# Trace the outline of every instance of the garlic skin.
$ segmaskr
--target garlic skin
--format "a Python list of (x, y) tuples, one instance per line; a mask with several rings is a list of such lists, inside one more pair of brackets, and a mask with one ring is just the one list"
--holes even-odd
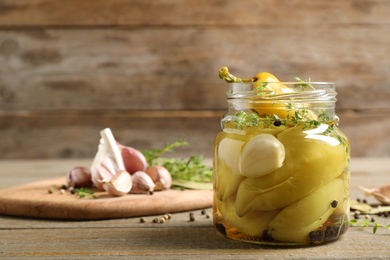
[(111, 179), (107, 180), (103, 180), (101, 181), (105, 190), (111, 195), (114, 196), (122, 196), (128, 193), (129, 193), (132, 188), (132, 180), (131, 176), (128, 172), (124, 171), (117, 172)]
[(91, 181), (93, 182), (94, 186), (98, 188), (100, 190), (104, 190), (103, 182), (101, 181), (106, 180), (110, 180), (113, 176), (113, 175), (105, 166), (101, 165), (97, 165), (94, 170), (94, 174), (92, 174), (92, 178)]
[(119, 168), (115, 161), (114, 160), (111, 155), (106, 155), (108, 156), (104, 157), (101, 163), (101, 166), (105, 168), (111, 175), (116, 175), (114, 174), (120, 171), (124, 169)]
[(365, 196), (374, 196), (378, 201), (382, 203), (382, 205), (390, 205), (390, 185), (386, 185), (381, 187), (369, 189), (370, 188), (360, 187), (364, 192)]
[(248, 177), (258, 177), (263, 176), (272, 172), (282, 166), (285, 159), (285, 149), (283, 144), (274, 136), (270, 134), (259, 134), (251, 139), (246, 143), (242, 149), (241, 155), (239, 161), (239, 170), (242, 175)]
[(130, 191), (130, 193), (135, 194), (146, 193), (153, 194), (156, 185), (155, 184), (150, 176), (146, 173), (142, 171), (138, 171), (131, 175), (133, 185)]
[(125, 171), (125, 167), (121, 153), (121, 151), (118, 146), (110, 129), (106, 128), (100, 132), (101, 137), (100, 142), (98, 147), (98, 151), (93, 161), (91, 168), (91, 179), (94, 185), (100, 190), (104, 189), (102, 182), (103, 180), (106, 182), (110, 180), (116, 173), (121, 171)]
[(127, 146), (122, 145), (118, 143), (118, 146), (121, 151), (121, 155), (123, 159), (124, 164), (126, 171), (132, 174), (138, 171), (145, 171), (147, 166), (147, 162), (145, 156), (138, 150), (134, 148)]
[(105, 157), (106, 149), (102, 139), (100, 139), (100, 142), (98, 147), (98, 151), (96, 155), (91, 166), (91, 181), (93, 182), (94, 186), (98, 188), (99, 190), (103, 190), (103, 184), (100, 182), (104, 179), (108, 179), (113, 176), (112, 175), (106, 168), (101, 165), (101, 163)]
[(145, 172), (149, 175), (155, 184), (155, 186), (154, 190), (157, 191), (165, 190), (170, 189), (170, 188), (172, 184), (172, 177), (168, 170), (165, 167), (157, 165), (155, 166), (151, 166), (147, 168)]

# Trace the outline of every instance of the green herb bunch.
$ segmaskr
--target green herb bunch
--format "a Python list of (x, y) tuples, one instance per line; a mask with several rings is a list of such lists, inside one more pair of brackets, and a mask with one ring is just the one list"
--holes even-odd
[(180, 158), (182, 159), (171, 159), (167, 158), (165, 159), (160, 159), (160, 164), (169, 170), (172, 176), (173, 180), (183, 180), (197, 182), (212, 182), (212, 168), (205, 165), (203, 162), (204, 159), (203, 156), (192, 156), (187, 159)]
[(285, 109), (288, 111), (294, 113), (290, 113), (284, 118), (280, 118), (277, 114), (269, 115), (264, 116), (266, 117), (261, 117), (254, 111), (243, 111), (245, 110), (238, 111), (233, 115), (233, 119), (235, 128), (242, 129), (249, 127), (258, 127), (269, 128), (274, 126), (279, 127), (279, 126), (292, 127), (300, 125), (303, 125), (303, 129), (313, 129), (318, 127), (322, 124), (327, 124), (328, 126), (322, 134), (336, 138), (345, 148), (348, 153), (348, 143), (345, 137), (338, 132), (335, 128), (335, 122), (331, 121), (326, 111), (324, 110), (317, 115), (317, 119), (313, 119), (310, 115), (309, 110), (300, 108), (301, 109), (295, 109), (291, 103), (287, 103)]
[(156, 160), (159, 160), (163, 154), (170, 152), (172, 152), (174, 148), (180, 147), (183, 146), (188, 146), (188, 142), (187, 142), (183, 140), (178, 140), (173, 143), (169, 143), (164, 146), (163, 148), (159, 149), (154, 149), (142, 151), (142, 152), (146, 159), (147, 163), (149, 166), (156, 165)]
[(165, 153), (172, 152), (174, 148), (189, 145), (186, 141), (179, 140), (175, 142), (168, 144), (164, 147), (160, 149), (156, 149), (143, 151), (145, 157), (149, 166), (156, 165), (160, 165), (165, 167), (171, 174), (173, 180), (181, 180), (193, 182), (212, 182), (212, 167), (205, 165), (203, 156), (192, 156), (188, 158), (168, 158), (162, 157)]
[(317, 117), (317, 120), (310, 118), (308, 109), (295, 109), (291, 103), (287, 103), (285, 109), (290, 112), (293, 111), (293, 115), (288, 114), (285, 118), (280, 118), (277, 114), (269, 115), (264, 117), (260, 117), (255, 111), (247, 112), (242, 110), (235, 113), (234, 118), (235, 127), (241, 129), (245, 127), (259, 126), (261, 122), (264, 127), (270, 127), (271, 125), (280, 126), (280, 125), (287, 126), (296, 126), (300, 124), (304, 124), (304, 128), (311, 129), (317, 127), (323, 123), (329, 123), (330, 119), (325, 110), (320, 113)]

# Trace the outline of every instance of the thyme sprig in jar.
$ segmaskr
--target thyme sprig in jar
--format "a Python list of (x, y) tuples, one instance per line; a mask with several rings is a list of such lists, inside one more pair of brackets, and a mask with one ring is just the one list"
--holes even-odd
[(335, 113), (336, 91), (333, 83), (325, 82), (281, 82), (274, 76), (268, 73), (261, 73), (251, 79), (242, 79), (231, 75), (226, 68), (220, 70), (220, 77), (228, 82), (228, 111), (221, 120), (222, 131), (215, 138), (214, 159), (214, 224), (217, 229), (229, 238), (260, 244), (275, 245), (307, 245), (320, 244), (335, 240), (341, 236), (347, 229), (349, 221), (349, 143), (347, 138), (338, 127), (339, 120)]

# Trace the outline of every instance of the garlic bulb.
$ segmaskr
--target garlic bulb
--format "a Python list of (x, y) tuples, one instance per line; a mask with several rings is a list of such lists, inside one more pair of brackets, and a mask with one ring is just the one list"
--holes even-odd
[(104, 189), (108, 186), (103, 186), (103, 181), (108, 182), (118, 172), (125, 171), (125, 168), (121, 152), (118, 146), (110, 129), (106, 128), (100, 132), (101, 137), (100, 142), (98, 147), (98, 151), (93, 161), (91, 168), (91, 177), (93, 184), (100, 189)]

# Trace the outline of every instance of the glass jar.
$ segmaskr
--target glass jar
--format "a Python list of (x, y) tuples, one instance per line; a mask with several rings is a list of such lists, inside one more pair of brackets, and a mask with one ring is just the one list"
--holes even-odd
[(215, 138), (213, 162), (214, 174), (214, 189), (213, 220), (215, 228), (228, 238), (253, 243), (267, 245), (296, 246), (321, 244), (335, 240), (345, 233), (349, 225), (349, 140), (338, 128), (338, 118), (335, 114), (336, 93), (334, 83), (322, 82), (248, 82), (243, 83), (228, 83), (229, 89), (227, 93), (228, 111), (221, 119), (221, 131)]

